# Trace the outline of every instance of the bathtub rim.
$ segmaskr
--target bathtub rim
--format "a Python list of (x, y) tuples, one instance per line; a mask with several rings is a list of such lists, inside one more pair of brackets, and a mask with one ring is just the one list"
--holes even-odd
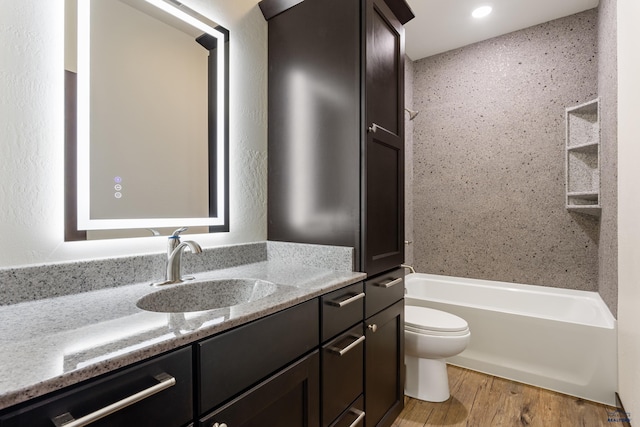
[[(451, 276), (440, 275), (428, 273), (420, 273), (416, 272), (405, 275), (405, 305), (414, 305), (411, 300), (420, 300), (424, 299), (441, 303), (456, 304), (469, 307), (496, 312), (502, 312), (515, 315), (569, 323), (607, 329), (617, 329), (617, 321), (598, 292), (553, 287), (537, 285), (532, 285), (508, 282)], [(467, 285), (472, 284), (479, 287), (505, 289), (541, 294), (561, 295), (567, 297), (579, 297), (593, 301), (599, 310), (604, 323), (584, 322), (561, 318), (541, 313), (532, 314), (519, 311), (493, 307), (487, 305), (462, 303), (450, 299), (432, 298), (423, 298), (411, 294), (406, 287), (407, 283), (420, 279), (429, 280), (435, 280), (446, 283)]]

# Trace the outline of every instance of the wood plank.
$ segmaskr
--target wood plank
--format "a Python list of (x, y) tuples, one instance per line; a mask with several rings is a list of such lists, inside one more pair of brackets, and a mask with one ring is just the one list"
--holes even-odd
[(497, 421), (502, 417), (501, 412), (503, 403), (498, 393), (492, 393), (493, 383), (496, 377), (487, 376), (486, 381), (483, 382), (481, 387), (477, 391), (475, 398), (468, 409), (469, 413), (467, 421), (467, 425), (488, 426), (494, 426), (499, 425)]
[(425, 402), (410, 398), (405, 398), (405, 408), (393, 424), (394, 427), (460, 426), (482, 427), (487, 426), (522, 427), (565, 427), (582, 426), (595, 427), (614, 426), (627, 427), (630, 423), (609, 421), (612, 415), (619, 415), (622, 419), (626, 413), (616, 408), (532, 386), (453, 366), (448, 366), (451, 399), (441, 403)]
[[(443, 421), (448, 425), (459, 425), (464, 426), (469, 415), (469, 408), (473, 407), (473, 402), (477, 399), (478, 393), (482, 390), (488, 387), (488, 377), (469, 370), (452, 370), (450, 374), (450, 391), (453, 397), (449, 399), (452, 403), (448, 408), (446, 416)], [(459, 371), (458, 377), (453, 373)], [(436, 420), (435, 416), (431, 419)]]
[[(416, 399), (405, 397), (405, 407), (401, 415), (397, 418), (392, 425), (392, 427), (423, 427), (426, 419), (428, 419), (430, 411), (432, 410), (427, 403)], [(403, 414), (407, 414), (404, 417)]]

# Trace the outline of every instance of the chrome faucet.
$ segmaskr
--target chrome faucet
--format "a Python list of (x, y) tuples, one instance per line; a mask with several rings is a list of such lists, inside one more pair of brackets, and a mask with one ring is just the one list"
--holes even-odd
[[(400, 268), (409, 269), (410, 271), (410, 272), (415, 274), (416, 272), (413, 266), (405, 264), (401, 264)], [(407, 288), (405, 283), (404, 293), (407, 294), (408, 292)]]
[(407, 269), (409, 269), (411, 273), (413, 273), (415, 274), (416, 272), (413, 266), (404, 264), (402, 264), (401, 267)]
[(182, 227), (182, 228), (175, 230), (168, 239), (166, 272), (164, 281), (152, 283), (152, 286), (157, 286), (181, 283), (187, 280), (193, 279), (193, 277), (182, 277), (181, 270), (181, 261), (184, 250), (188, 247), (192, 253), (202, 253), (202, 248), (196, 241), (180, 241), (180, 233), (186, 231), (188, 227)]

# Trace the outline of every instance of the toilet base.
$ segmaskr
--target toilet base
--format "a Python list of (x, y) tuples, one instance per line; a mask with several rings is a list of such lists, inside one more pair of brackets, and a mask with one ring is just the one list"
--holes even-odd
[(405, 391), (405, 395), (414, 398), (425, 401), (434, 402), (443, 402), (449, 399), (450, 395), (448, 377), (445, 359), (428, 359), (405, 355), (406, 372)]

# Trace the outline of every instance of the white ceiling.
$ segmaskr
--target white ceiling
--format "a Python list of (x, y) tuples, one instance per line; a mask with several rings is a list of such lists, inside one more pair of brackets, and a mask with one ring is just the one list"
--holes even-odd
[[(477, 42), (580, 12), (597, 6), (599, 0), (407, 0), (416, 17), (405, 25), (406, 33), (406, 53), (412, 61)], [(481, 5), (491, 5), (494, 11), (486, 18), (476, 19), (471, 16), (472, 10)]]

